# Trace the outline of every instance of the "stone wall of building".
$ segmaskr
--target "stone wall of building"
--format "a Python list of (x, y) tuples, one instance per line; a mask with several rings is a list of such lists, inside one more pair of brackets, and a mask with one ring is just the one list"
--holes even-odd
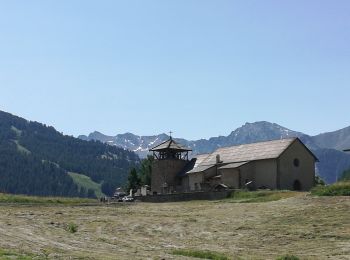
[(236, 188), (236, 189), (240, 188), (240, 183), (239, 185), (240, 177), (240, 173), (238, 168), (224, 168), (226, 169), (221, 169), (220, 168), (219, 173), (221, 176), (221, 183), (231, 188)]
[(208, 183), (208, 179), (217, 175), (217, 167), (215, 166), (212, 167), (202, 172), (192, 173), (188, 174), (189, 180), (189, 185), (190, 191), (205, 190), (211, 189), (210, 188), (212, 183)]
[(184, 176), (183, 175), (181, 179), (180, 179), (176, 189), (177, 192), (188, 192), (190, 191), (189, 182), (189, 176), (187, 175)]
[[(315, 171), (315, 159), (308, 151), (300, 141), (295, 141), (280, 157), (278, 161), (278, 169), (279, 175), (277, 179), (279, 189), (298, 190), (309, 190), (313, 187), (314, 183)], [(300, 186), (296, 188), (298, 181)]]
[[(176, 188), (180, 184), (176, 182), (181, 180), (177, 179), (177, 175), (184, 167), (188, 162), (187, 160), (171, 159), (165, 159), (161, 160), (154, 160), (152, 166), (152, 174), (151, 185), (152, 193), (156, 192), (158, 194), (169, 193), (176, 192)], [(164, 187), (165, 182), (167, 187)]]
[(224, 191), (220, 191), (200, 192), (202, 191), (196, 192), (181, 193), (175, 194), (177, 193), (171, 194), (165, 194), (146, 196), (141, 196), (134, 198), (137, 200), (144, 202), (175, 202), (180, 201), (201, 200), (218, 200), (222, 199), (227, 198), (232, 194), (233, 190), (226, 190)]
[(191, 191), (201, 190), (203, 185), (204, 180), (204, 176), (203, 172), (195, 172), (197, 173), (192, 173), (188, 174), (189, 182), (189, 187)]
[(254, 178), (253, 182), (254, 187), (258, 189), (261, 188), (276, 189), (277, 187), (277, 160), (275, 159), (270, 159), (266, 160), (261, 160), (253, 162), (252, 162), (254, 166)]
[(240, 167), (239, 166), (240, 174), (240, 188), (244, 188), (246, 183), (250, 181), (253, 181), (252, 185), (249, 187), (256, 188), (254, 185), (254, 180), (255, 176), (254, 174), (255, 168), (253, 162), (248, 162), (250, 163), (245, 164)]

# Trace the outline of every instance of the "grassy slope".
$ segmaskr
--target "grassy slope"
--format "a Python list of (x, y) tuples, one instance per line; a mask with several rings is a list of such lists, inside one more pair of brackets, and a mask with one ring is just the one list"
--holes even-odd
[(68, 172), (69, 176), (71, 176), (75, 184), (76, 183), (78, 185), (79, 189), (83, 186), (86, 190), (91, 189), (95, 192), (96, 197), (99, 198), (104, 196), (106, 195), (102, 193), (101, 188), (101, 184), (99, 184), (91, 180), (91, 178), (85, 175), (76, 173)]

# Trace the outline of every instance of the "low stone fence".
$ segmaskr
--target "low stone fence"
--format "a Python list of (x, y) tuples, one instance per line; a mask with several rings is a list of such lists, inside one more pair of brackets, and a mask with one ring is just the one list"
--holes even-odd
[(153, 202), (157, 203), (162, 202), (176, 202), (181, 201), (202, 200), (218, 200), (226, 198), (230, 196), (234, 191), (235, 190), (226, 190), (222, 191), (207, 191), (189, 192), (183, 193), (163, 194), (155, 195), (143, 196), (139, 196), (135, 197), (136, 200), (144, 202)]

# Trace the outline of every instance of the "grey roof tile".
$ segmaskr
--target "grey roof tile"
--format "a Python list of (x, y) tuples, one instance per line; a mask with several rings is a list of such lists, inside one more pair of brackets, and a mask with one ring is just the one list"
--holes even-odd
[(210, 168), (214, 167), (214, 165), (200, 165), (196, 167), (195, 167), (191, 170), (186, 173), (188, 174), (195, 173), (204, 171)]
[(192, 151), (192, 150), (178, 143), (174, 140), (171, 137), (170, 139), (156, 146), (149, 150), (152, 151), (158, 151), (162, 150), (171, 149), (179, 151)]
[(220, 156), (220, 160), (224, 163), (230, 163), (248, 161), (253, 161), (258, 160), (278, 158), (289, 146), (296, 138), (289, 138), (285, 139), (277, 140), (247, 144), (240, 145), (222, 148), (218, 149), (203, 160), (202, 159), (201, 165), (212, 165), (216, 163), (216, 155), (219, 154)]
[(219, 169), (228, 169), (237, 168), (248, 163), (249, 162), (240, 162), (236, 163), (232, 163), (219, 167)]
[(200, 155), (196, 155), (196, 161), (194, 167), (196, 167), (202, 163), (205, 159), (211, 155), (212, 154), (202, 154)]
[(217, 156), (219, 153), (221, 163), (228, 164), (221, 167), (221, 169), (230, 168), (235, 168), (252, 161), (277, 158), (298, 138), (288, 138), (284, 139), (253, 143), (221, 148), (210, 154), (197, 155), (197, 160), (192, 170), (186, 173), (191, 173), (204, 171), (216, 165)]

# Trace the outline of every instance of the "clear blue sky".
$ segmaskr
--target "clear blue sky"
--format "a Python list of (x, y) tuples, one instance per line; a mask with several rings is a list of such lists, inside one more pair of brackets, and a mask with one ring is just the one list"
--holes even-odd
[(63, 0), (21, 1), (0, 1), (0, 109), (30, 119), (54, 126), (58, 130), (70, 135), (87, 134), (95, 130), (111, 135), (127, 132), (143, 135), (174, 131), (176, 137), (195, 139), (227, 134), (244, 123), (262, 120), (275, 122), (289, 128), (311, 134), (335, 130), (350, 125), (350, 1), (331, 0), (249, 1), (160, 0), (94, 1)]

